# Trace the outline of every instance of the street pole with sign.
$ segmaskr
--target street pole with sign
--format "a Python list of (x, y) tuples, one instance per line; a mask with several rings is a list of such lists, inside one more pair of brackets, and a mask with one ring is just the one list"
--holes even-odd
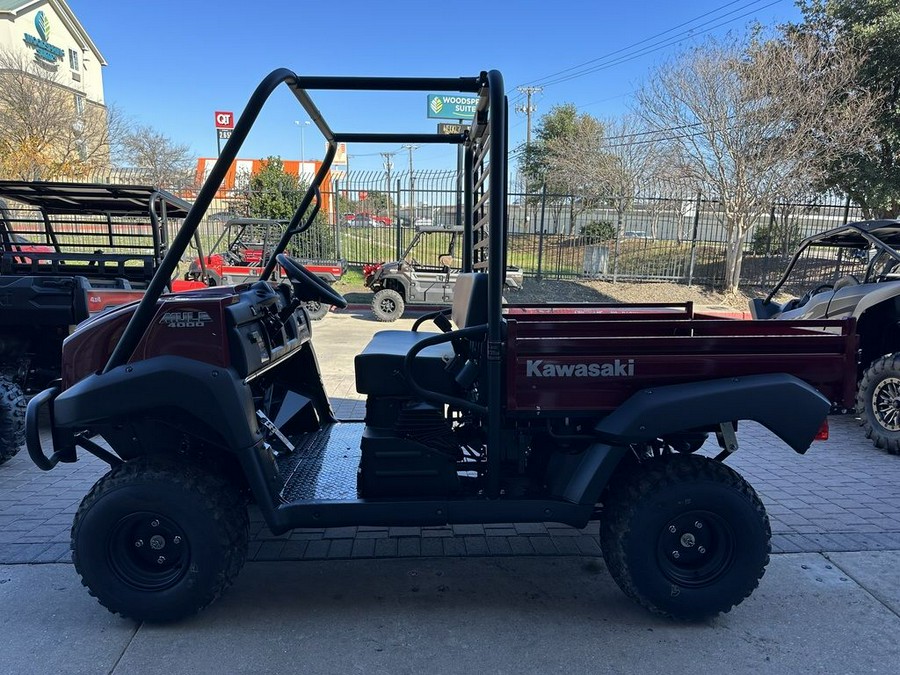
[[(456, 192), (456, 206), (455, 225), (459, 228), (462, 224), (462, 178), (463, 148), (463, 144), (457, 144), (457, 169)], [(445, 123), (438, 123), (437, 130), (439, 134), (456, 135), (465, 133), (469, 127), (465, 124), (465, 120), (459, 120), (457, 124)]]
[[(458, 124), (444, 123), (438, 123), (438, 133), (452, 135), (465, 133), (468, 128), (464, 123), (474, 119), (479, 97), (467, 95), (449, 95), (427, 94), (427, 117), (439, 119), (456, 119)], [(462, 226), (462, 184), (463, 144), (457, 144), (456, 214), (455, 221), (456, 226)]]
[(215, 126), (217, 133), (217, 156), (221, 154), (222, 145), (222, 141), (230, 138), (234, 125), (234, 116), (233, 112), (227, 111), (215, 111), (214, 116)]
[(305, 158), (304, 141), (304, 133), (305, 127), (311, 125), (309, 120), (302, 121), (298, 120), (294, 120), (294, 124), (298, 126), (300, 130), (300, 163), (298, 169), (298, 181), (302, 182), (303, 178)]

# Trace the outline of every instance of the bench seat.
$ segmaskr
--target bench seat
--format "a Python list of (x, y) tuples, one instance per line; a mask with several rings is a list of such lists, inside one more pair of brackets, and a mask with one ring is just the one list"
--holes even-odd
[[(420, 341), (439, 334), (432, 332), (416, 332), (400, 330), (385, 330), (375, 334), (363, 351), (355, 357), (354, 363), (357, 393), (379, 396), (409, 396), (411, 392), (403, 374), (403, 362), (408, 352)], [(451, 343), (429, 346), (416, 357), (413, 368), (417, 384), (431, 390), (449, 394), (453, 393), (454, 380), (452, 375), (445, 370), (447, 365), (455, 356)]]

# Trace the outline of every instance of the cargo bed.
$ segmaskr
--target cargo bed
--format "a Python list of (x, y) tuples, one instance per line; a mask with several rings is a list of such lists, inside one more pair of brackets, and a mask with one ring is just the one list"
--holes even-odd
[(672, 384), (772, 373), (789, 373), (808, 383), (828, 397), (835, 407), (854, 407), (857, 340), (853, 320), (754, 322), (715, 318), (694, 313), (691, 303), (679, 304), (509, 306), (506, 310), (508, 337), (506, 361), (506, 404), (508, 412), (522, 414), (573, 414), (613, 410), (638, 390)]

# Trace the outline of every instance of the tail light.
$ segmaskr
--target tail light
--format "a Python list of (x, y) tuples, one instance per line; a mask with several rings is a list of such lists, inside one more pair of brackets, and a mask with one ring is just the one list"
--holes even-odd
[(829, 436), (829, 430), (827, 417), (823, 422), (814, 439), (814, 440), (821, 441), (828, 440)]

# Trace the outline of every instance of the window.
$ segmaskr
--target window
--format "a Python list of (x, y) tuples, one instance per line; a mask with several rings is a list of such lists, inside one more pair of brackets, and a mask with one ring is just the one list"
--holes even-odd
[(68, 49), (70, 69), (74, 71), (79, 71), (80, 69), (79, 55), (78, 52), (72, 49)]
[(84, 114), (85, 110), (85, 96), (78, 94), (74, 95), (75, 102), (75, 106), (76, 114), (80, 116)]

